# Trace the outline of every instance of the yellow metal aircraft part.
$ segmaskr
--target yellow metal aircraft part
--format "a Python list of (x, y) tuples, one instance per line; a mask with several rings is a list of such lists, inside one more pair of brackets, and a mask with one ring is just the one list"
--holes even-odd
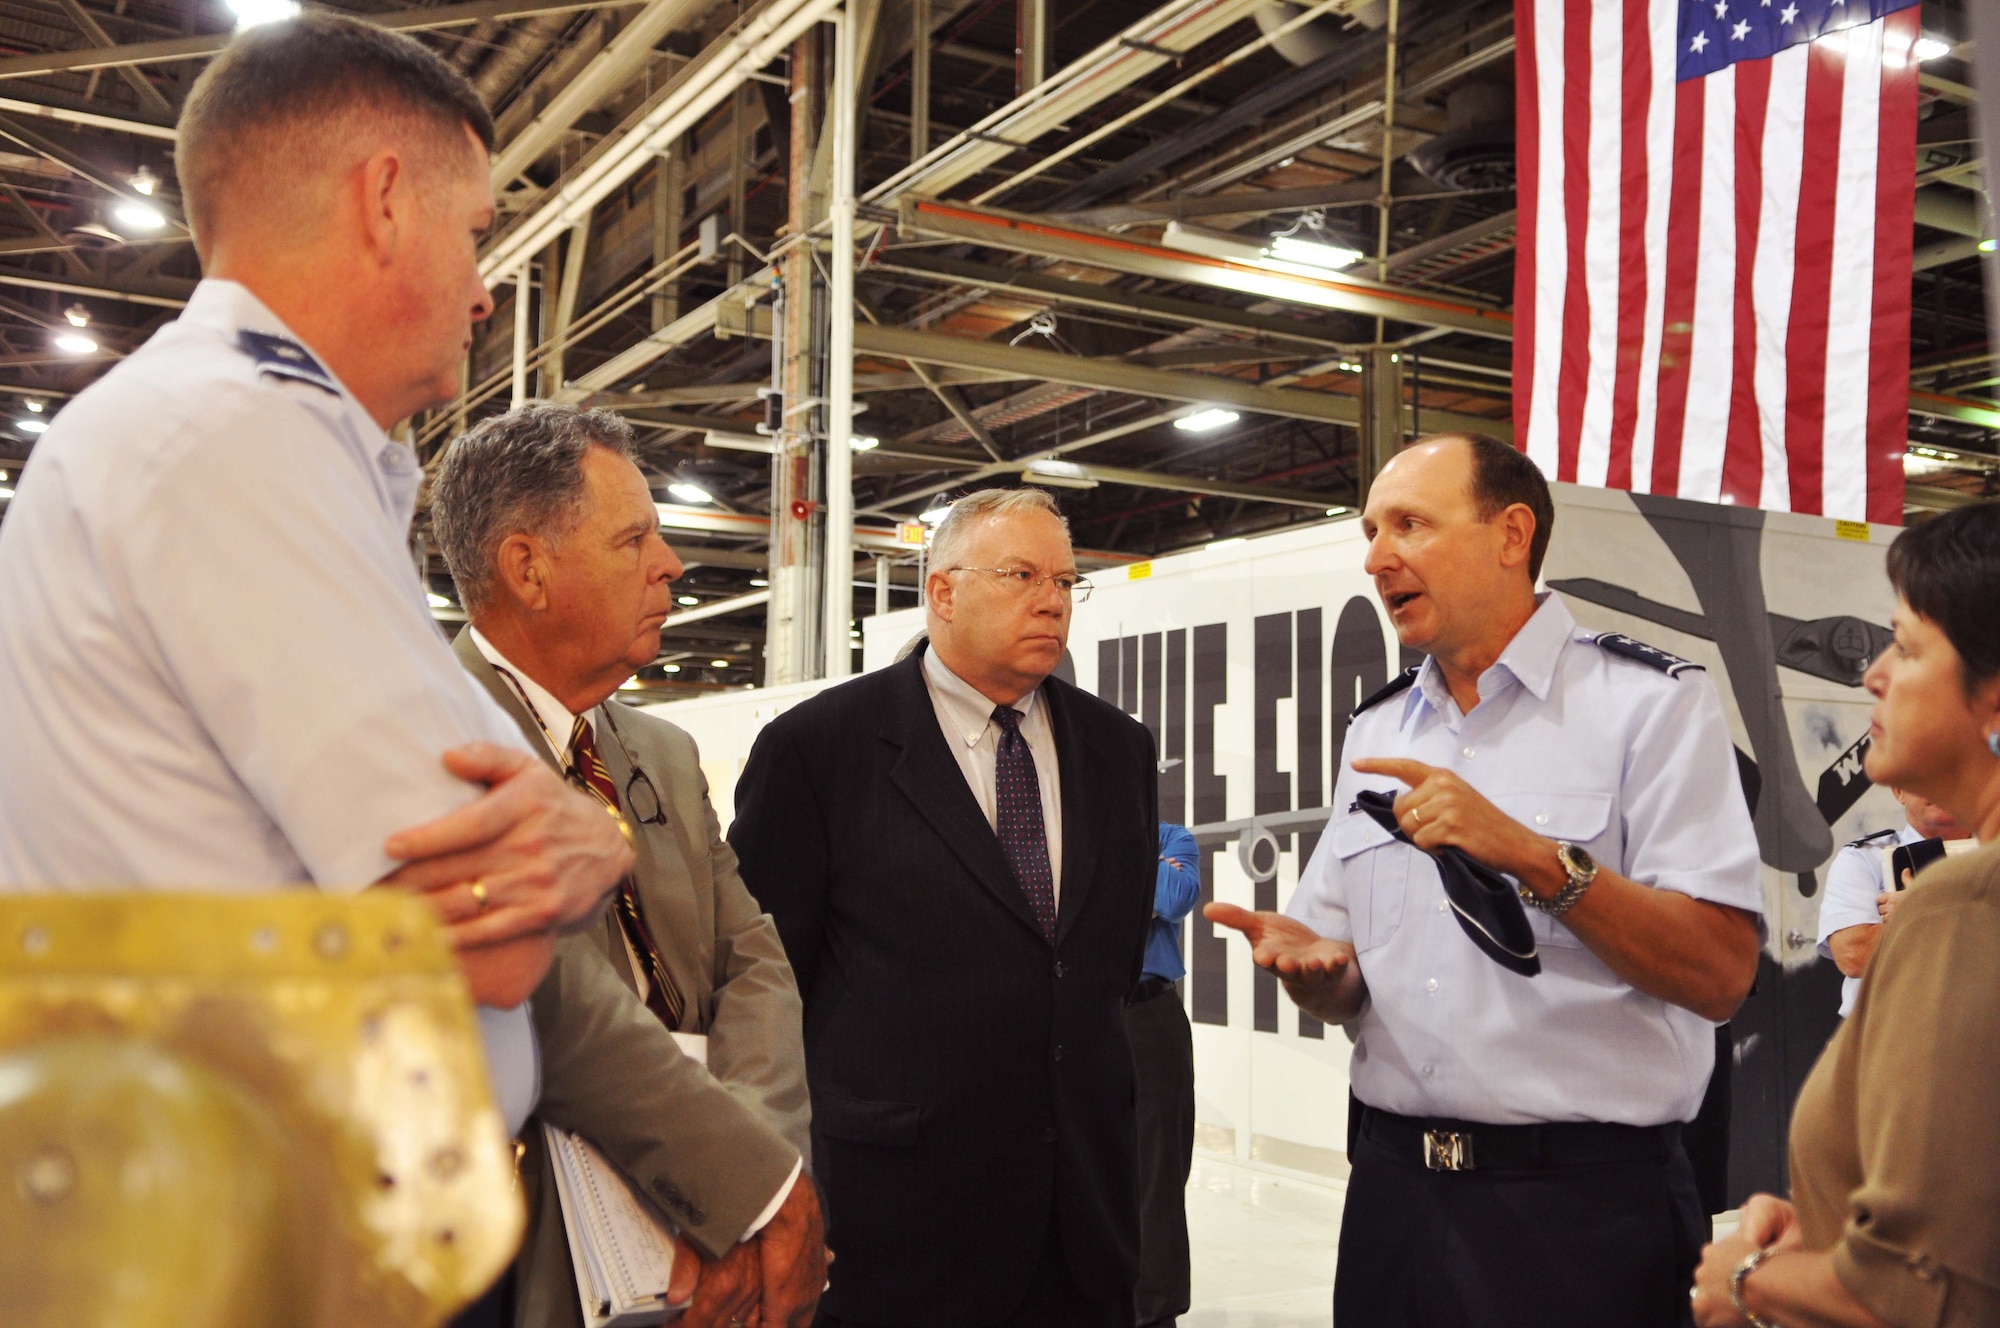
[(504, 1125), (492, 1099), (475, 1018), (444, 935), (424, 903), (386, 890), (348, 899), (299, 890), (259, 896), (124, 894), (0, 896), (0, 1328), (254, 1328), (430, 1328), (477, 1295), (508, 1263), (524, 1219)]

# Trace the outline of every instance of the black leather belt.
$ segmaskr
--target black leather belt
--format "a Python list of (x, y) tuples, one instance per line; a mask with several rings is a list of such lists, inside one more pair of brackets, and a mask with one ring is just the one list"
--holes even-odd
[(1175, 989), (1175, 983), (1163, 977), (1149, 975), (1142, 978), (1134, 987), (1127, 1003), (1133, 1005), (1144, 1003)]
[(1411, 1118), (1363, 1106), (1360, 1137), (1388, 1150), (1400, 1160), (1439, 1171), (1516, 1171), (1668, 1160), (1681, 1146), (1681, 1125), (1677, 1123), (1646, 1127), (1604, 1123), (1556, 1123), (1525, 1125), (1501, 1125), (1430, 1118)]

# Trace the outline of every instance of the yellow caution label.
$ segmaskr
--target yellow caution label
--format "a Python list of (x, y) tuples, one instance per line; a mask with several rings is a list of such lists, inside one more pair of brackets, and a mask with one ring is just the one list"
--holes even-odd
[(1870, 541), (1870, 526), (1865, 522), (1841, 520), (1836, 522), (1836, 535), (1840, 539), (1866, 543)]
[(1150, 561), (1143, 561), (1128, 565), (1128, 580), (1133, 581), (1148, 579), (1152, 576), (1152, 565)]

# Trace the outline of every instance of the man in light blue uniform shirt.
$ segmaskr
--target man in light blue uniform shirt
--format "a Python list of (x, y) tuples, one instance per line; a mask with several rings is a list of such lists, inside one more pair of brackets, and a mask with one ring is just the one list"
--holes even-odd
[(499, 1101), (512, 1129), (533, 1109), (538, 1068), (525, 1001), (547, 967), (555, 929), (590, 918), (632, 860), (618, 826), (526, 751), (519, 730), (458, 665), (434, 624), (405, 543), (422, 473), (415, 454), (384, 430), (453, 396), (471, 326), (492, 308), (474, 261), (477, 236), (493, 215), (486, 171), (492, 123), (465, 81), (417, 43), (353, 21), (314, 14), (240, 35), (192, 90), (180, 127), (180, 180), (206, 279), (181, 315), (58, 415), (23, 474), (0, 538), (0, 829), (0, 889), (148, 888), (254, 892), (304, 885), (350, 893), (384, 881), (426, 893), (448, 924), (480, 1011)]
[(1948, 841), (1970, 840), (1970, 832), (1941, 808), (1916, 795), (1896, 790), (1895, 795), (1905, 811), (1906, 821), (1900, 829), (1879, 831), (1844, 846), (1829, 866), (1821, 898), (1817, 940), (1819, 953), (1833, 961), (1844, 976), (1839, 1013), (1845, 1019), (1852, 1009), (1865, 968), (1905, 885), (1890, 881), (1887, 862), (1894, 848), (1933, 839)]
[[(1351, 1174), (1336, 1266), (1335, 1321), (1356, 1324), (1643, 1328), (1684, 1323), (1705, 1222), (1678, 1131), (1697, 1111), (1714, 1062), (1714, 1028), (1740, 1005), (1754, 977), (1762, 923), (1757, 850), (1719, 697), (1700, 669), (1626, 638), (1581, 632), (1560, 597), (1533, 591), (1555, 514), (1544, 479), (1525, 456), (1494, 440), (1450, 434), (1407, 448), (1374, 481), (1364, 515), (1370, 573), (1402, 643), (1430, 657), (1360, 707), (1346, 736), (1330, 824), (1284, 916), (1211, 904), (1207, 915), (1243, 930), (1304, 1010), (1354, 1028)], [(1458, 923), (1427, 851), (1452, 847), (1518, 881), (1525, 900), (1541, 971), (1525, 976), (1482, 954)], [(1364, 789), (1393, 795), (1398, 838), (1353, 805)]]
[(1200, 896), (1200, 850), (1187, 827), (1163, 822), (1159, 826), (1159, 852), (1154, 903), (1140, 981), (1128, 1005), (1128, 1026), (1136, 1069), (1141, 1194), (1140, 1269), (1136, 1293), (1138, 1328), (1169, 1325), (1189, 1308), (1191, 1296), (1190, 1254), (1184, 1191), (1191, 1169), (1194, 1116), (1192, 1033), (1176, 984), (1185, 976), (1181, 924)]

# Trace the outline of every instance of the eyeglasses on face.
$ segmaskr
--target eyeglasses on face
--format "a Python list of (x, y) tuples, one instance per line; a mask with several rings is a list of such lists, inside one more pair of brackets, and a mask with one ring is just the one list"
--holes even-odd
[(964, 571), (977, 572), (999, 578), (1001, 583), (1018, 594), (1025, 595), (1038, 592), (1042, 585), (1052, 581), (1063, 596), (1075, 603), (1082, 603), (1087, 601), (1094, 587), (1088, 579), (1075, 573), (1041, 574), (1029, 567), (993, 568), (956, 566), (945, 570), (949, 573)]

